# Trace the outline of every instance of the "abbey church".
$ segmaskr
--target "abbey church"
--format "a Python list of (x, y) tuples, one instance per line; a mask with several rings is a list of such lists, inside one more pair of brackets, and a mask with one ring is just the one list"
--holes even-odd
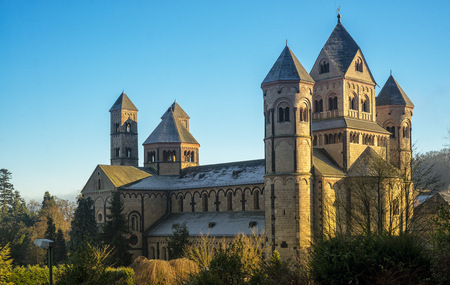
[[(172, 234), (173, 226), (185, 224), (192, 238), (205, 235), (227, 240), (240, 233), (247, 234), (254, 232), (266, 235), (266, 250), (277, 250), (283, 258), (287, 258), (306, 248), (318, 237), (339, 232), (348, 232), (357, 223), (348, 211), (340, 211), (338, 206), (344, 201), (355, 209), (353, 195), (357, 190), (346, 181), (368, 174), (368, 163), (374, 160), (381, 161), (389, 167), (408, 175), (411, 157), (411, 119), (414, 105), (391, 74), (376, 97), (375, 90), (377, 84), (361, 49), (342, 24), (338, 14), (338, 22), (316, 59), (311, 71), (307, 72), (287, 44), (261, 83), (261, 96), (264, 101), (264, 140), (265, 154), (263, 159), (211, 165), (199, 165), (200, 144), (190, 132), (189, 116), (176, 101), (163, 111), (160, 123), (148, 136), (143, 144), (144, 162), (140, 166), (138, 158), (137, 108), (126, 94), (122, 93), (110, 109), (111, 123), (111, 165), (97, 165), (81, 193), (95, 200), (95, 219), (100, 226), (105, 222), (112, 193), (118, 191), (123, 199), (131, 235), (132, 252), (135, 257), (141, 255), (155, 259), (169, 259), (167, 238)], [(404, 207), (406, 197), (394, 196), (381, 217), (400, 230), (406, 222), (398, 208)]]

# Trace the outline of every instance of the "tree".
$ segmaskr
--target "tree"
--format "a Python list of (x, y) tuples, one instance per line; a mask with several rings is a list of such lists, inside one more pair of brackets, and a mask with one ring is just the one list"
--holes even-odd
[(66, 242), (64, 236), (64, 235), (61, 229), (59, 229), (56, 234), (55, 242), (54, 247), (54, 256), (55, 262), (56, 264), (60, 264), (67, 260), (67, 255)]
[(50, 194), (48, 191), (46, 191), (43, 198), (42, 206), (41, 210), (44, 210), (48, 208), (55, 207), (56, 205), (55, 197), (51, 195)]
[(7, 245), (3, 247), (0, 246), (0, 284), (13, 284), (8, 282), (8, 278), (11, 274), (12, 268), (12, 261), (10, 258), (10, 250), (9, 245)]
[(169, 237), (168, 241), (169, 259), (175, 259), (180, 258), (183, 256), (185, 248), (190, 244), (189, 239), (189, 232), (186, 226), (186, 224), (178, 225), (180, 224), (174, 224), (173, 227), (173, 233), (171, 237)]
[(123, 213), (124, 205), (119, 192), (114, 192), (109, 206), (108, 207), (110, 213), (108, 216), (101, 235), (101, 239), (105, 245), (108, 245), (112, 247), (111, 258), (112, 263), (116, 266), (128, 266), (131, 262), (131, 255), (128, 251), (130, 248), (129, 234), (130, 234), (126, 218)]
[(6, 169), (0, 169), (0, 203), (1, 209), (0, 216), (4, 216), (8, 215), (9, 211), (12, 206), (14, 199), (14, 189), (13, 185), (9, 182), (11, 178), (11, 172), (10, 172)]
[(99, 235), (97, 225), (95, 219), (94, 206), (94, 202), (90, 197), (86, 198), (80, 195), (77, 200), (78, 205), (75, 211), (73, 220), (71, 222), (70, 239), (71, 240), (69, 249), (72, 254), (81, 249), (85, 248), (86, 244), (88, 243), (92, 246), (96, 246), (98, 242)]

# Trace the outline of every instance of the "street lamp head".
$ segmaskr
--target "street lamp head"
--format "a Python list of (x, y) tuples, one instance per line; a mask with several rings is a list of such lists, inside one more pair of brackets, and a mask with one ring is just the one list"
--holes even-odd
[(47, 249), (53, 246), (54, 242), (54, 241), (47, 239), (36, 239), (34, 242), (34, 244), (38, 247), (43, 249)]

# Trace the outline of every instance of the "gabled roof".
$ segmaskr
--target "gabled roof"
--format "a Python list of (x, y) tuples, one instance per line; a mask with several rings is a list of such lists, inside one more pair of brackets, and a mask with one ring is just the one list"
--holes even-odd
[(331, 129), (345, 128), (358, 129), (356, 130), (368, 131), (386, 134), (390, 134), (388, 131), (381, 127), (378, 123), (374, 122), (351, 118), (345, 117), (339, 117), (339, 118), (317, 121), (312, 122), (312, 132)]
[(390, 76), (381, 90), (376, 99), (376, 106), (395, 105), (403, 105), (411, 107), (414, 107), (414, 105), (395, 79), (391, 74)]
[(314, 81), (312, 78), (304, 68), (288, 46), (286, 46), (267, 75), (262, 83), (263, 84), (276, 81), (304, 81), (314, 83)]
[(120, 187), (131, 183), (136, 182), (147, 177), (151, 176), (150, 174), (132, 166), (105, 165), (98, 165), (101, 169), (110, 180), (112, 184), (116, 187)]
[(176, 101), (175, 101), (162, 116), (161, 119), (163, 119), (168, 116), (171, 111), (175, 117), (181, 118), (185, 118), (189, 119), (190, 118), (187, 114), (179, 105)]
[(360, 48), (351, 36), (340, 22), (338, 22), (323, 48), (326, 53), (334, 63), (340, 73), (344, 75), (347, 71), (357, 52)]
[(138, 110), (129, 98), (123, 91), (116, 101), (113, 105), (109, 111), (111, 112), (112, 111), (123, 109), (134, 111), (138, 111)]
[(333, 176), (343, 177), (346, 175), (332, 159), (324, 149), (314, 148), (313, 151), (313, 165), (322, 175)]
[[(169, 236), (173, 235), (173, 226), (177, 224), (181, 225), (185, 224), (190, 236), (198, 236), (205, 235), (219, 237), (235, 236), (240, 233), (247, 235), (253, 234), (253, 229), (257, 230), (257, 234), (263, 234), (265, 227), (265, 215), (264, 211), (241, 211), (239, 212), (204, 212), (194, 213), (190, 212), (186, 213), (172, 213), (164, 218), (151, 229), (148, 231), (147, 236)], [(251, 222), (254, 227), (249, 226)]]
[(395, 177), (398, 173), (399, 170), (390, 164), (385, 160), (374, 150), (369, 146), (367, 147), (354, 163), (352, 165), (348, 171), (348, 177), (359, 177), (363, 176), (372, 177), (380, 175), (381, 171), (385, 172), (386, 177)]
[(179, 176), (162, 176), (154, 175), (143, 180), (126, 188), (130, 190), (167, 190), (190, 189), (206, 188), (256, 184), (264, 184), (265, 160), (261, 160), (243, 161), (237, 162), (217, 164), (184, 168)]
[(175, 116), (173, 111), (169, 108), (168, 112), (164, 115), (160, 123), (150, 135), (143, 144), (144, 145), (152, 143), (186, 143), (199, 144), (192, 135), (182, 124)]

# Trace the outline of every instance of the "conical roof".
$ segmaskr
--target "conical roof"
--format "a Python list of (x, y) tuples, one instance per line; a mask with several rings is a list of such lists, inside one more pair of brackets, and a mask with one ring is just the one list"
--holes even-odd
[(123, 91), (116, 101), (113, 105), (109, 111), (111, 112), (112, 111), (123, 109), (134, 111), (138, 111), (138, 110), (129, 98)]
[(267, 75), (262, 83), (263, 84), (276, 81), (305, 81), (309, 82), (314, 83), (314, 81), (295, 56), (291, 50), (288, 46), (286, 46)]
[(395, 79), (391, 74), (390, 76), (381, 90), (376, 99), (376, 106), (393, 105), (403, 105), (407, 106), (414, 107), (414, 105)]
[(360, 48), (348, 32), (340, 22), (338, 22), (330, 36), (324, 46), (323, 49), (334, 63), (341, 74), (345, 74), (347, 71), (357, 52)]
[(187, 114), (179, 105), (176, 101), (168, 108), (168, 110), (163, 114), (164, 115), (160, 118), (163, 119), (170, 114), (171, 111), (175, 117), (181, 118), (185, 118), (189, 119), (190, 118)]
[(160, 123), (150, 135), (143, 144), (144, 145), (154, 143), (188, 143), (199, 144), (196, 140), (192, 135), (175, 116), (173, 111), (169, 109), (163, 117)]

